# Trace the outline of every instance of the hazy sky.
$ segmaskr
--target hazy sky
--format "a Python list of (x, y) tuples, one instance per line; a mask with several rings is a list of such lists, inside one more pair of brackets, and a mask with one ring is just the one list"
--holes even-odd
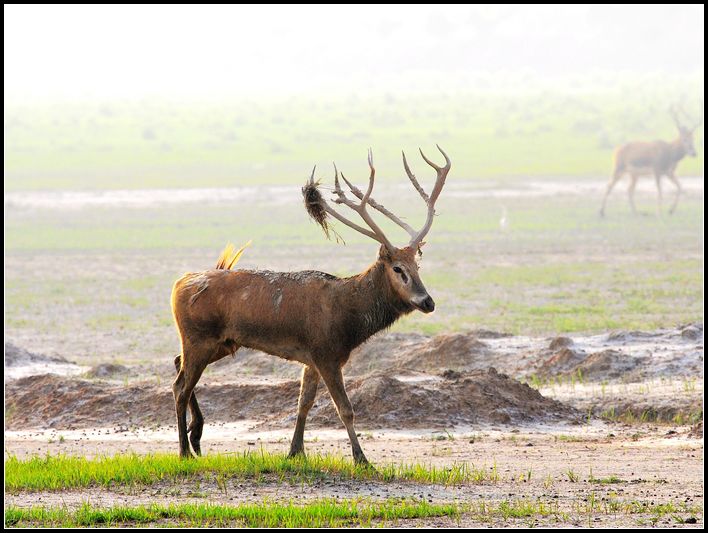
[(224, 93), (277, 93), (323, 89), (350, 92), (358, 87), (414, 87), (419, 84), (453, 84), (462, 79), (482, 73), (527, 71), (540, 77), (581, 74), (594, 71), (693, 73), (704, 69), (704, 9), (703, 5), (627, 6), (368, 6), (364, 7), (280, 6), (5, 6), (5, 97), (31, 96), (44, 99), (95, 97), (102, 98), (149, 95), (196, 96)]

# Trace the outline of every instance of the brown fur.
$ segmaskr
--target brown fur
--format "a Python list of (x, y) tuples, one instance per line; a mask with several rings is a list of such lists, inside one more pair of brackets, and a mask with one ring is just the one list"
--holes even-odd
[[(288, 272), (211, 270), (186, 274), (175, 283), (172, 294), (172, 308), (182, 345), (182, 355), (175, 358), (178, 376), (173, 386), (182, 456), (191, 456), (186, 433), (195, 451), (199, 455), (203, 421), (193, 389), (207, 365), (236, 352), (241, 346), (263, 351), (272, 355), (304, 364), (297, 423), (290, 451), (291, 455), (303, 453), (304, 425), (321, 377), (326, 385), (348, 432), (356, 462), (366, 462), (353, 427), (353, 411), (345, 390), (341, 369), (348, 359), (352, 350), (377, 332), (390, 326), (399, 318), (417, 308), (425, 312), (433, 311), (434, 305), (419, 277), (415, 249), (408, 247), (391, 251), (382, 245), (376, 262), (357, 276), (342, 278), (316, 271)], [(190, 426), (186, 427), (186, 407), (189, 403), (192, 419)]]
[(655, 177), (658, 193), (657, 213), (661, 211), (662, 194), (660, 181), (662, 176), (666, 176), (675, 186), (677, 190), (675, 199), (669, 212), (673, 213), (677, 205), (681, 191), (681, 186), (675, 175), (676, 166), (687, 155), (696, 156), (695, 150), (693, 146), (693, 130), (678, 126), (679, 136), (671, 142), (659, 140), (650, 142), (636, 141), (624, 144), (615, 151), (614, 158), (614, 170), (604, 196), (600, 214), (604, 215), (607, 198), (616, 184), (625, 174), (629, 174), (631, 179), (628, 191), (630, 204), (633, 212), (636, 212), (634, 201), (634, 192), (638, 178), (642, 175), (651, 175)]

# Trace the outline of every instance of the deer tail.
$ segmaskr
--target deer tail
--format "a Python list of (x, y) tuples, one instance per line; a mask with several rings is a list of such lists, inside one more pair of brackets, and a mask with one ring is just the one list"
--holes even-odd
[(252, 241), (249, 241), (236, 251), (232, 243), (227, 244), (217, 260), (216, 269), (230, 270), (239, 260), (245, 249), (250, 245)]

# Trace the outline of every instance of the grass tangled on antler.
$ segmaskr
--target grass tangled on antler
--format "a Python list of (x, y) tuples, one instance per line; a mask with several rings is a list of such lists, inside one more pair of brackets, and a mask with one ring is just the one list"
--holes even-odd
[(302, 188), (302, 192), (306, 209), (309, 215), (322, 229), (328, 239), (331, 238), (330, 233), (335, 236), (335, 241), (345, 243), (341, 237), (330, 224), (328, 218), (328, 214), (324, 207), (324, 200), (318, 188), (319, 182), (315, 182), (311, 179)]

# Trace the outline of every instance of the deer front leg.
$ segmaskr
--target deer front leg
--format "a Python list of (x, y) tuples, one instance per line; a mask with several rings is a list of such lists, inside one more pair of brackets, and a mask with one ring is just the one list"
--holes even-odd
[(314, 367), (310, 366), (305, 366), (302, 373), (300, 394), (298, 405), (298, 415), (294, 435), (291, 444), (290, 452), (288, 456), (293, 457), (299, 454), (304, 454), (304, 430), (307, 416), (315, 400), (320, 379), (320, 375)]
[(634, 193), (638, 178), (638, 175), (632, 174), (631, 177), (631, 181), (628, 189), (628, 193), (629, 201), (633, 214), (637, 214), (636, 206), (634, 202)]
[(369, 463), (364, 454), (359, 443), (353, 424), (354, 418), (353, 410), (345, 389), (341, 368), (337, 367), (335, 368), (328, 367), (318, 369), (326, 385), (336, 407), (339, 416), (346, 428), (351, 443), (354, 460), (358, 464), (368, 465)]
[(676, 195), (671, 207), (669, 211), (670, 214), (673, 214), (676, 208), (682, 191), (681, 186), (679, 182), (672, 171), (666, 175), (672, 183), (676, 186)]

